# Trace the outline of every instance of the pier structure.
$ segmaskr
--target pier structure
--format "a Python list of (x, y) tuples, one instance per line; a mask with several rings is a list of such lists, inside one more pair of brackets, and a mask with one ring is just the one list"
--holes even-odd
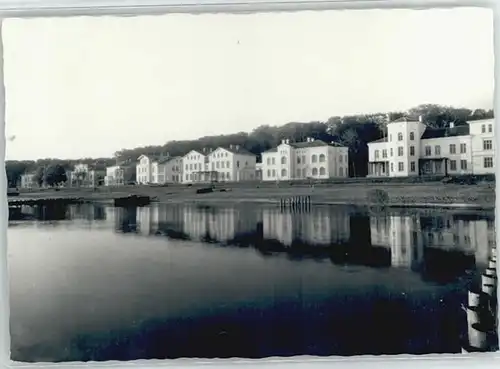
[(468, 295), (467, 306), (462, 306), (466, 314), (467, 326), (467, 336), (464, 344), (462, 347), (462, 353), (483, 352), (492, 352), (498, 350), (498, 329), (497, 294), (498, 282), (496, 258), (497, 253), (496, 246), (490, 250), (488, 266), (482, 273), (480, 277), (480, 281), (468, 291)]
[(307, 195), (308, 196), (294, 196), (285, 198), (281, 198), (279, 201), (279, 205), (281, 210), (289, 209), (296, 210), (306, 210), (310, 208), (311, 206), (311, 196)]

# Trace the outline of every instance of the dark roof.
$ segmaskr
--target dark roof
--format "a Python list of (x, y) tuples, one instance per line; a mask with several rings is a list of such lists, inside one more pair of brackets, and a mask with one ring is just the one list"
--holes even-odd
[(174, 157), (164, 157), (157, 160), (159, 164), (164, 164), (175, 159), (179, 159), (181, 157), (176, 156)]
[[(296, 149), (315, 147), (329, 146), (340, 147), (345, 147), (342, 144), (335, 142), (328, 143), (324, 141), (320, 140), (312, 140), (314, 141), (296, 142), (290, 142), (287, 144)], [(277, 147), (275, 147), (263, 152), (264, 153), (268, 153), (275, 152), (277, 151)]]
[(421, 139), (428, 139), (439, 138), (459, 136), (465, 136), (470, 134), (470, 130), (469, 125), (459, 125), (461, 126), (456, 126), (452, 128), (449, 127), (445, 128), (431, 128), (427, 127), (422, 136)]
[(368, 142), (369, 143), (377, 143), (388, 142), (388, 141), (387, 137), (382, 137), (384, 138), (380, 138), (380, 139)]
[(221, 146), (221, 148), (235, 154), (238, 154), (251, 156), (255, 156), (255, 154), (254, 154), (242, 147), (237, 145), (232, 145), (234, 146), (226, 147)]
[(405, 117), (401, 117), (390, 122), (388, 123), (403, 122), (419, 122), (419, 118), (407, 116)]

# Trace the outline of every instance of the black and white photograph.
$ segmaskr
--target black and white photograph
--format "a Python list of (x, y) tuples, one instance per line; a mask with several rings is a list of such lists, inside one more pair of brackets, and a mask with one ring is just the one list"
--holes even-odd
[(193, 359), (328, 357), (488, 353), (498, 351), (497, 260), (495, 225), (495, 148), (493, 11), (487, 8), (459, 7), (419, 9), (360, 9), (230, 13), (174, 13), (159, 15), (9, 18), (2, 21), (8, 220), (7, 237), (10, 349), (11, 361), (27, 363)]

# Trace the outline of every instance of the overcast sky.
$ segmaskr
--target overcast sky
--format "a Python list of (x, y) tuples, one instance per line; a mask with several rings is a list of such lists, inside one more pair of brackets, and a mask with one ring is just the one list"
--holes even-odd
[(325, 120), (336, 115), (404, 110), (421, 103), (438, 103), (474, 108), (492, 108), (494, 80), (493, 19), (490, 9), (462, 9), (449, 10), (400, 10), (336, 11), (233, 15), (174, 15), (120, 18), (102, 17), (61, 18), (5, 21), (3, 29), (7, 110), (6, 136), (15, 135), (15, 140), (7, 143), (7, 159), (34, 159), (46, 157), (70, 158), (108, 156), (121, 149), (209, 135), (248, 131), (262, 124), (278, 125), (293, 121)]

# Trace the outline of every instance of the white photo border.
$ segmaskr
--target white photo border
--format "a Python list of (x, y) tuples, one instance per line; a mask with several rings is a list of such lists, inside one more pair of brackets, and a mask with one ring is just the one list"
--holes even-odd
[[(500, 53), (500, 0), (353, 0), (349, 1), (341, 0), (286, 0), (278, 1), (250, 0), (246, 2), (239, 0), (212, 1), (208, 0), (14, 0), (0, 0), (0, 21), (5, 18), (63, 17), (72, 16), (99, 16), (112, 15), (121, 16), (154, 15), (173, 13), (242, 13), (310, 10), (375, 9), (405, 8), (410, 9), (472, 7), (492, 8), (494, 16), (495, 84), (494, 103), (494, 111), (500, 111), (500, 99), (497, 88), (500, 83)], [(201, 359), (151, 360), (93, 362), (41, 363), (18, 363), (10, 360), (9, 307), (7, 252), (7, 228), (8, 218), (7, 183), (5, 169), (0, 174), (0, 193), (4, 194), (0, 204), (2, 211), (0, 215), (0, 309), (0, 368), (96, 368), (125, 367), (144, 368), (167, 367), (189, 368), (193, 367), (256, 368), (262, 369), (309, 368), (316, 369), (330, 368), (332, 364), (337, 368), (398, 369), (404, 366), (408, 369), (419, 368), (450, 368), (457, 369), (474, 367), (487, 369), (500, 367), (500, 352), (477, 354), (443, 355), (415, 355), (336, 357), (323, 358), (304, 356), (289, 358), (271, 358), (254, 360), (246, 359), (217, 359), (213, 360)], [(0, 42), (0, 129), (5, 132), (5, 91), (3, 75), (3, 43)], [(4, 133), (0, 138), (0, 162), (5, 167), (5, 155), (6, 139)], [(495, 221), (496, 229), (500, 229), (500, 219), (495, 211)], [(500, 160), (500, 150), (495, 150), (496, 160)], [(495, 209), (499, 208), (500, 200), (497, 195)], [(497, 144), (500, 148), (500, 135), (496, 135)], [(499, 232), (496, 244), (500, 244)], [(497, 192), (500, 187), (496, 181)], [(0, 40), (2, 33), (0, 24)]]

